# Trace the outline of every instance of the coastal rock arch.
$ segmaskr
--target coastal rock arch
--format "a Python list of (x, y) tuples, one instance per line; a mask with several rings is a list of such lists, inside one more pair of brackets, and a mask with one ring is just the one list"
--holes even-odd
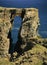
[[(0, 45), (1, 43), (0, 48), (2, 51), (0, 51), (0, 55), (2, 55), (7, 56), (8, 54), (9, 48), (9, 44), (10, 46), (12, 41), (11, 34), (11, 30), (13, 23), (15, 15), (16, 16), (20, 16), (22, 18), (22, 22), (21, 27), (19, 33), (20, 36), (18, 36), (22, 38), (21, 39), (24, 43), (26, 42), (27, 43), (30, 39), (35, 38), (37, 37), (37, 33), (39, 22), (38, 9), (34, 8), (10, 8), (0, 7), (0, 23), (1, 27), (0, 25), (0, 30), (1, 34), (0, 32), (1, 35), (0, 36), (1, 40)], [(20, 41), (20, 39), (18, 40)], [(2, 47), (3, 47), (3, 48), (2, 49)]]
[[(9, 52), (11, 53), (14, 52), (10, 49), (12, 49), (12, 41), (11, 30), (13, 26), (14, 20), (14, 18), (19, 17), (23, 20), (25, 13), (25, 9), (21, 9), (23, 10), (19, 9), (16, 11), (18, 12), (16, 12), (15, 8), (14, 10), (10, 10), (11, 16), (10, 17), (11, 21), (10, 22), (12, 27), (10, 28), (9, 32), (8, 37), (10, 40), (10, 47)], [(20, 31), (21, 30), (21, 26), (19, 30)], [(17, 34), (20, 35), (20, 34), (21, 33)], [(20, 22), (19, 21), (19, 23), (20, 23)], [(22, 23), (21, 24), (22, 26)], [(17, 31), (17, 33), (18, 33), (18, 32)], [(15, 43), (16, 43), (16, 42), (15, 41)]]

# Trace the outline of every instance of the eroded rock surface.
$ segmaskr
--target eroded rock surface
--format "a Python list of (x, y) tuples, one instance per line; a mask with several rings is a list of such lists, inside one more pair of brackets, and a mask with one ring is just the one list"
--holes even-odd
[[(28, 39), (34, 37), (38, 36), (37, 35), (37, 30), (39, 22), (38, 11), (38, 9), (34, 8), (26, 8), (24, 9), (20, 8), (22, 9), (14, 8), (6, 8), (0, 7), (0, 54), (6, 54), (4, 55), (8, 54), (8, 52), (10, 43), (9, 39), (10, 40), (8, 37), (9, 30), (10, 31), (11, 31), (11, 30), (13, 23), (14, 17), (18, 15), (19, 17), (20, 15), (23, 20), (22, 24), (21, 29), (20, 35), (23, 41), (21, 42), (26, 42), (27, 44)], [(25, 43), (24, 45), (26, 45)], [(11, 32), (10, 32), (10, 33), (11, 33)]]
[[(20, 9), (18, 8), (8, 8), (0, 7), (0, 55), (1, 57), (5, 57), (9, 55), (9, 52), (8, 54), (10, 43), (12, 42), (11, 39), (11, 31), (13, 23), (14, 17), (16, 16), (20, 16), (22, 19), (23, 20), (21, 26), (19, 33), (19, 37), (20, 36), (17, 44), (19, 45), (15, 47), (18, 47), (19, 51), (21, 47), (22, 51), (24, 52), (22, 54), (18, 56), (18, 53), (16, 52), (13, 53), (13, 58), (11, 59), (15, 62), (14, 63), (10, 63), (6, 58), (1, 58), (0, 63), (0, 65), (4, 65), (5, 62), (5, 65), (7, 65), (8, 62), (8, 65), (12, 65), (10, 64), (15, 65), (47, 65), (47, 39), (44, 39), (39, 36), (38, 35), (38, 26), (40, 25), (39, 22), (38, 9), (34, 8), (23, 8), (25, 9), (21, 8)], [(1, 60), (4, 59), (4, 61)], [(9, 39), (8, 37), (9, 35)]]
[(25, 39), (26, 38), (33, 38), (34, 36), (34, 39), (37, 35), (37, 31), (39, 23), (39, 22), (38, 9), (35, 9), (33, 8), (29, 10), (28, 8), (23, 19), (23, 21), (21, 33), (21, 37)]
[[(39, 22), (38, 9), (34, 8), (23, 8), (25, 9), (21, 8), (10, 8), (0, 7), (0, 56), (2, 56), (3, 57), (8, 55), (9, 48), (11, 41), (12, 43), (11, 38), (11, 31), (13, 23), (14, 17), (16, 16), (20, 16), (22, 18), (22, 22), (21, 27), (19, 33), (20, 38), (19, 39), (18, 41), (20, 44), (20, 49), (21, 47), (22, 51), (26, 51), (32, 48), (34, 45), (39, 44), (40, 44), (47, 47), (47, 44), (43, 44), (46, 43), (47, 43), (47, 38), (45, 42), (45, 39), (39, 38), (38, 37), (38, 26), (41, 24)], [(8, 35), (8, 34), (9, 34), (10, 35)], [(8, 37), (9, 36), (9, 39)], [(21, 42), (19, 42), (19, 41), (20, 41)], [(21, 43), (22, 43), (22, 44), (21, 45)]]

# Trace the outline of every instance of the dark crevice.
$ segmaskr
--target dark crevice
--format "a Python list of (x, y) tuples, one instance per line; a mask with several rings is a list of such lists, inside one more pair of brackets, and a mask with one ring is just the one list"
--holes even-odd
[(25, 8), (24, 10), (23, 8), (21, 15), (22, 20), (23, 19), (26, 12)]
[(12, 17), (10, 17), (11, 19), (14, 14), (15, 16), (16, 10), (10, 10), (11, 16)]
[(47, 65), (47, 63), (45, 62), (43, 62), (43, 65)]
[(11, 22), (11, 24), (13, 24), (13, 20), (15, 19), (13, 19), (9, 22)]
[(8, 36), (8, 37), (10, 41), (9, 49), (9, 53), (11, 53), (12, 44), (11, 46), (12, 42), (11, 33), (11, 31), (10, 29)]

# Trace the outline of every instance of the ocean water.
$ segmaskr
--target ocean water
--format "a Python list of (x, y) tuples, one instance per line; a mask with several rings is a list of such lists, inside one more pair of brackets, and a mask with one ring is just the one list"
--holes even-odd
[(47, 38), (47, 18), (46, 13), (42, 14), (44, 13), (39, 13), (40, 23), (40, 25), (38, 29), (40, 30), (38, 30), (40, 35), (44, 38)]
[(19, 30), (21, 26), (22, 20), (20, 17), (21, 16), (16, 16), (14, 19), (13, 27), (11, 31), (11, 35), (13, 40), (13, 43), (16, 43), (18, 40), (18, 36)]

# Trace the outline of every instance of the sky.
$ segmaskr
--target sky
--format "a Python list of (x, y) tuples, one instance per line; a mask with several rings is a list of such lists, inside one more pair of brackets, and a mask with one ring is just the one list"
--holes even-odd
[(38, 8), (39, 12), (40, 22), (41, 26), (40, 24), (39, 30), (40, 34), (44, 37), (47, 37), (47, 0), (0, 0), (0, 6), (6, 7), (10, 7), (21, 8), (29, 8), (33, 7), (34, 8)]

